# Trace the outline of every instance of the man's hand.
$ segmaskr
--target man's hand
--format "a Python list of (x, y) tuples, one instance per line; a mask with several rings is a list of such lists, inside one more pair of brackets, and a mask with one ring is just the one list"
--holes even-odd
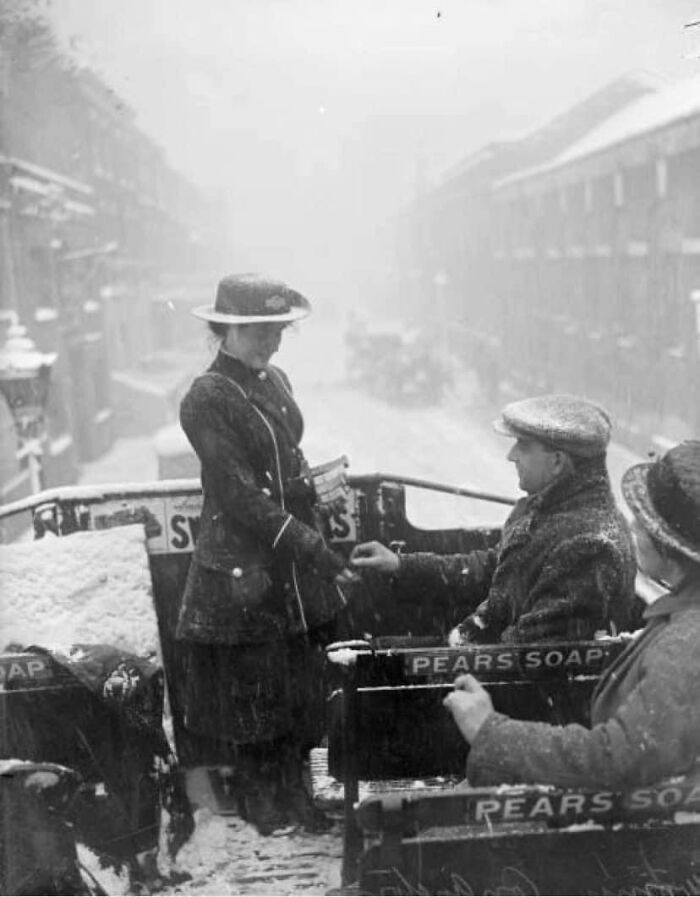
[(353, 550), (350, 557), (350, 562), (353, 567), (360, 568), (367, 568), (390, 574), (396, 573), (399, 568), (399, 557), (387, 547), (376, 541), (358, 544)]
[(468, 644), (468, 639), (459, 626), (455, 626), (448, 634), (447, 643), (449, 647), (459, 647)]
[(471, 674), (467, 674), (458, 677), (455, 681), (453, 691), (448, 694), (442, 703), (451, 713), (464, 738), (471, 744), (481, 727), (494, 708), (489, 694)]

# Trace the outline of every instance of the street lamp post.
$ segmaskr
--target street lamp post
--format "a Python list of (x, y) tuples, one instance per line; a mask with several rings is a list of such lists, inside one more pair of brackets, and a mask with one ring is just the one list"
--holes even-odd
[(42, 476), (42, 466), (43, 444), (46, 437), (45, 412), (48, 395), (51, 369), (57, 357), (56, 353), (43, 353), (38, 350), (22, 325), (15, 319), (8, 329), (6, 342), (0, 349), (0, 389), (12, 413), (20, 449), (27, 453), (32, 494), (43, 489)]

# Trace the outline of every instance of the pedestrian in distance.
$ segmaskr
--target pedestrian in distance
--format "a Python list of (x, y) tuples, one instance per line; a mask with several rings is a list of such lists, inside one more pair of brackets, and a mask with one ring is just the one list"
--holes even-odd
[(284, 328), (310, 313), (309, 300), (283, 283), (253, 274), (223, 277), (217, 288), (215, 305), (197, 308), (193, 314), (206, 321), (219, 346), (210, 368), (195, 379), (181, 403), (180, 422), (201, 463), (203, 502), (200, 529), (185, 587), (176, 633), (183, 654), (185, 727), (215, 744), (229, 759), (243, 815), (265, 835), (291, 821), (311, 830), (324, 830), (329, 822), (313, 805), (303, 775), (308, 752), (324, 733), (324, 646), (344, 634), (342, 623), (346, 601), (342, 588), (355, 578), (342, 557), (326, 545), (318, 521), (314, 484), (300, 445), (304, 423), (286, 374), (269, 362), (280, 346)]
[(618, 630), (628, 626), (634, 598), (635, 563), (631, 532), (613, 497), (606, 467), (606, 451), (611, 431), (610, 417), (599, 405), (573, 395), (544, 395), (508, 404), (494, 425), (497, 431), (516, 440), (506, 457), (516, 465), (520, 487), (528, 495), (518, 501), (504, 525), (499, 543), (495, 548), (450, 555), (427, 553), (396, 554), (377, 541), (357, 545), (351, 556), (352, 568), (374, 570), (395, 576), (398, 595), (445, 606), (455, 622), (462, 621), (450, 636), (450, 643), (528, 642), (593, 638), (598, 630)]
[(602, 675), (591, 698), (591, 729), (580, 725), (553, 726), (545, 723), (517, 721), (495, 711), (488, 693), (472, 675), (459, 677), (444, 702), (470, 747), (467, 764), (467, 780), (473, 786), (507, 783), (537, 783), (568, 787), (602, 787), (616, 790), (654, 783), (664, 778), (690, 772), (700, 755), (700, 498), (700, 441), (685, 441), (657, 460), (631, 467), (622, 478), (623, 494), (634, 516), (633, 528), (639, 569), (669, 590), (645, 609), (646, 626)]

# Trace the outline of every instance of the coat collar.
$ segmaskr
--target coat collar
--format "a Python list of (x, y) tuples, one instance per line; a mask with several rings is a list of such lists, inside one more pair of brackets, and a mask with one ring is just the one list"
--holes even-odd
[(247, 391), (255, 385), (259, 378), (260, 371), (255, 370), (246, 365), (238, 359), (220, 349), (218, 354), (210, 366), (209, 370), (223, 374), (233, 379)]
[(572, 475), (556, 480), (537, 493), (521, 500), (527, 509), (533, 511), (548, 510), (558, 506), (572, 503), (581, 493), (596, 490), (604, 494), (611, 494), (609, 479), (605, 465), (605, 461), (597, 458), (587, 462), (579, 462), (580, 466)]
[(304, 427), (302, 415), (293, 397), (285, 385), (279, 370), (270, 365), (258, 370), (249, 367), (238, 359), (220, 350), (209, 368), (210, 372), (221, 374), (235, 381), (244, 391), (247, 399), (267, 416), (274, 419), (279, 427), (286, 431), (293, 442), (297, 444), (301, 441)]
[(692, 607), (700, 607), (700, 582), (696, 578), (661, 596), (644, 611), (643, 617), (648, 620), (664, 616), (670, 617)]

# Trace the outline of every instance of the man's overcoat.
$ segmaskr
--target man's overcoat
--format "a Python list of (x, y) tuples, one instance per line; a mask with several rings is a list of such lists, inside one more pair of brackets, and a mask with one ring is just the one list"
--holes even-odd
[(567, 787), (596, 787), (618, 789), (653, 783), (663, 778), (689, 771), (700, 756), (700, 585), (699, 579), (674, 593), (665, 594), (645, 611), (646, 627), (603, 674), (592, 696), (592, 730), (576, 724), (563, 727), (513, 720), (495, 712), (488, 717), (472, 743), (466, 772), (471, 786), (516, 782), (552, 784)]
[(518, 502), (504, 525), (500, 542), (495, 549), (445, 556), (423, 553), (402, 555), (397, 579), (399, 591), (414, 592), (421, 589), (425, 601), (448, 601), (458, 620), (475, 611), (462, 627), (473, 640), (518, 642), (592, 638), (597, 630), (609, 629), (611, 620), (618, 629), (627, 627), (634, 597), (635, 561), (631, 535), (627, 523), (615, 505), (603, 459), (580, 460), (573, 474)]

